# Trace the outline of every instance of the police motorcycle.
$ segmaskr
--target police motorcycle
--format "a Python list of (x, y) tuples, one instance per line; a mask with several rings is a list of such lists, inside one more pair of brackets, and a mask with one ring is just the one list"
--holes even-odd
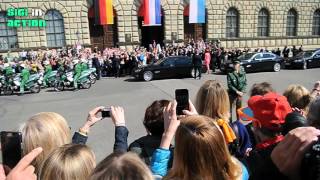
[(46, 87), (54, 87), (56, 79), (57, 74), (57, 70), (53, 71), (52, 71), (47, 75), (47, 79), (43, 80), (47, 82), (44, 83), (48, 86)]
[[(31, 74), (26, 82), (24, 86), (25, 86), (24, 89), (33, 93), (39, 93), (41, 90), (41, 86), (42, 82), (40, 76), (40, 74)], [(16, 74), (15, 74), (12, 79), (9, 80), (9, 83), (8, 83), (4, 92), (5, 95), (11, 95), (15, 92), (19, 92), (20, 90), (21, 80), (20, 73)]]
[[(74, 72), (73, 70), (62, 73), (57, 73), (56, 79), (54, 85), (54, 90), (57, 91), (62, 91), (66, 88), (73, 88), (74, 86)], [(82, 72), (78, 80), (78, 87), (85, 89), (89, 89), (91, 86), (91, 81), (89, 77), (90, 76), (90, 72), (84, 72), (83, 74)]]
[(5, 77), (1, 75), (0, 76), (0, 95), (4, 92), (4, 88), (6, 88), (5, 85)]
[(92, 84), (95, 84), (97, 79), (96, 68), (89, 68), (89, 69), (82, 71), (81, 75), (82, 74), (90, 73), (89, 74), (89, 78)]

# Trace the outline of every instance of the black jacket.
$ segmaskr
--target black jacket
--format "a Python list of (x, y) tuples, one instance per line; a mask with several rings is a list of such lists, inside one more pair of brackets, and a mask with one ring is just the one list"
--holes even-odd
[(193, 66), (197, 67), (201, 67), (202, 65), (202, 60), (200, 55), (194, 55), (192, 60)]
[(271, 158), (271, 155), (272, 151), (276, 145), (273, 145), (261, 150), (252, 150), (250, 153), (249, 157), (246, 157), (243, 162), (246, 166), (249, 172), (250, 177), (249, 180), (289, 180), (289, 178), (283, 175), (277, 168), (274, 164)]
[(99, 58), (94, 57), (93, 59), (92, 57), (92, 63), (93, 67), (97, 68), (95, 69), (100, 69), (101, 65), (100, 67), (100, 63), (98, 59)]
[[(124, 126), (119, 126), (115, 127), (115, 137), (114, 148), (114, 152), (123, 152), (121, 153), (127, 152), (128, 147), (127, 142), (128, 133), (129, 133), (127, 128)], [(80, 132), (75, 132), (72, 138), (72, 143), (75, 144), (86, 144), (86, 142), (88, 138), (88, 136), (85, 136), (79, 133)]]
[(148, 135), (140, 138), (131, 143), (129, 147), (129, 151), (134, 152), (139, 155), (142, 160), (148, 165), (150, 165), (152, 156), (154, 151), (158, 148), (159, 148), (161, 141), (161, 135), (160, 137)]

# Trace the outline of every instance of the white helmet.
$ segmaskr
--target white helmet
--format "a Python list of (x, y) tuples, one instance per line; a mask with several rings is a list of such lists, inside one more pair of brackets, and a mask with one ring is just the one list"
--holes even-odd
[(23, 63), (22, 62), (21, 67), (26, 68), (26, 64)]
[(77, 59), (73, 60), (74, 65), (75, 64), (78, 64), (80, 62), (78, 61), (80, 60)]
[(9, 63), (4, 63), (4, 68), (5, 68), (9, 67)]
[(48, 65), (49, 63), (49, 61), (44, 61), (44, 65)]

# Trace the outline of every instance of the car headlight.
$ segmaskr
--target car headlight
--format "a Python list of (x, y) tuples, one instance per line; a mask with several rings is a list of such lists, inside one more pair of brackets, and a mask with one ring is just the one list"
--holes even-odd
[(142, 69), (136, 69), (135, 72), (137, 73), (141, 72)]

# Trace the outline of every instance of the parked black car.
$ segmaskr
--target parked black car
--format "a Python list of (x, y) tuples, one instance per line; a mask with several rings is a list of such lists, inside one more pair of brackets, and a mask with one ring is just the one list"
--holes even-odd
[(150, 81), (154, 79), (166, 78), (179, 77), (193, 77), (194, 73), (193, 72), (192, 58), (185, 56), (171, 56), (173, 57), (168, 57), (158, 61), (155, 63), (146, 66), (140, 67), (134, 70), (132, 75), (137, 79), (141, 80)]
[[(266, 52), (260, 53), (254, 52), (250, 52), (252, 53), (247, 53), (240, 56), (235, 60), (240, 61), (241, 66), (243, 67), (246, 72), (250, 72), (269, 71), (273, 71), (277, 72), (280, 71), (284, 64), (284, 59), (281, 57), (272, 53)], [(226, 61), (222, 66), (221, 71), (226, 73), (232, 71), (233, 67), (233, 62), (231, 61)]]
[(320, 50), (318, 49), (316, 50), (312, 50), (301, 52), (294, 57), (290, 58), (287, 60), (285, 62), (286, 67), (293, 68), (297, 68), (306, 69), (316, 67), (320, 67)]

